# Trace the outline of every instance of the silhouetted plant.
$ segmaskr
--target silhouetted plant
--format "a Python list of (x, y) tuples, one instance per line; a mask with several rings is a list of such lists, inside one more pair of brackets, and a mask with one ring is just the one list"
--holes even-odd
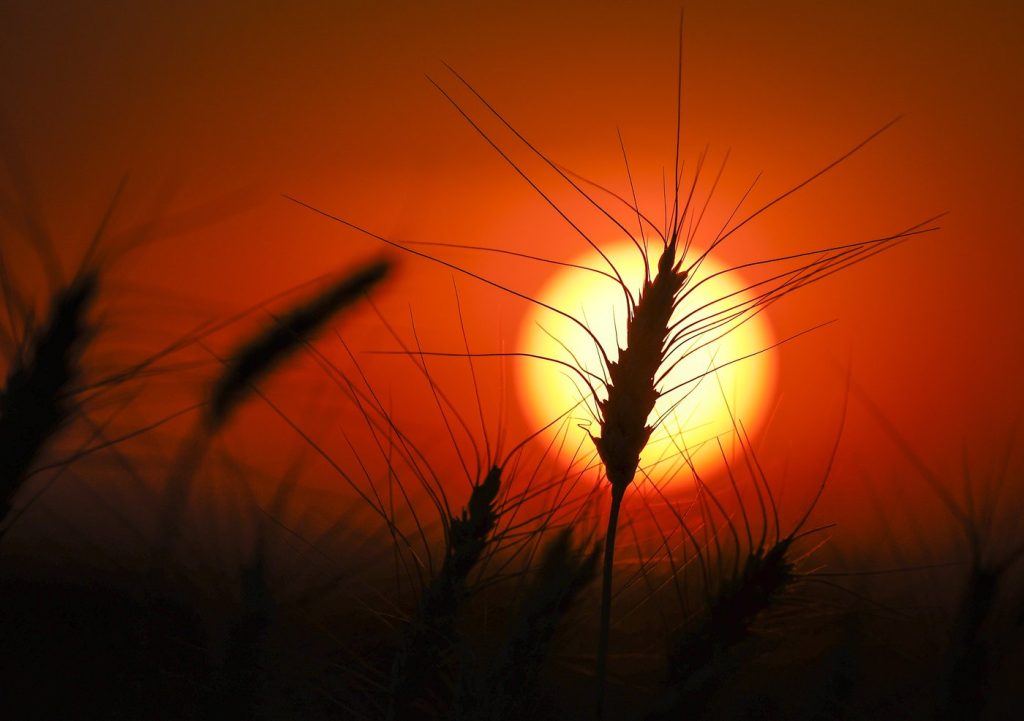
[[(701, 609), (677, 629), (669, 643), (664, 690), (655, 709), (648, 717), (649, 721), (666, 721), (688, 715), (700, 718), (712, 696), (734, 677), (745, 659), (742, 653), (745, 643), (754, 636), (758, 621), (777, 607), (786, 593), (801, 580), (793, 554), (793, 545), (799, 539), (813, 532), (804, 529), (825, 488), (833, 467), (842, 433), (841, 426), (820, 485), (811, 503), (789, 533), (782, 536), (775, 497), (742, 427), (736, 427), (761, 515), (761, 529), (756, 541), (747, 505), (731, 468), (726, 464), (742, 522), (741, 529), (713, 491), (703, 482), (695, 468), (691, 468), (697, 485), (704, 517), (705, 542), (701, 543), (683, 515), (673, 509), (676, 519), (693, 550), (704, 588)], [(733, 545), (732, 561), (722, 556), (727, 548), (718, 540), (718, 532), (708, 529), (715, 519), (714, 507), (724, 521)]]
[(217, 378), (210, 393), (208, 409), (202, 426), (186, 440), (167, 478), (154, 558), (154, 569), (162, 566), (180, 532), (194, 475), (204, 455), (211, 435), (223, 425), (232, 411), (254, 387), (255, 383), (306, 344), (338, 313), (366, 297), (367, 293), (387, 276), (392, 266), (388, 260), (378, 260), (363, 266), (330, 285), (312, 298), (294, 306), (279, 319), (275, 319), (254, 336), (244, 340), (227, 358), (223, 372)]
[[(585, 321), (460, 266), (373, 232), (353, 222), (296, 200), (299, 204), (348, 227), (411, 254), (432, 260), (567, 318), (587, 333), (599, 352), (602, 368), (581, 368), (571, 348), (565, 350), (572, 360), (546, 359), (574, 372), (589, 396), (601, 435), (592, 437), (611, 489), (602, 578), (601, 607), (596, 658), (596, 717), (603, 717), (618, 518), (623, 499), (637, 474), (640, 453), (663, 418), (652, 416), (658, 398), (691, 391), (704, 377), (743, 358), (728, 358), (701, 374), (668, 388), (665, 382), (670, 372), (692, 353), (708, 347), (786, 295), (892, 247), (910, 237), (935, 230), (933, 218), (888, 236), (773, 258), (756, 259), (697, 280), (701, 263), (736, 233), (776, 205), (845, 161), (895, 123), (889, 122), (835, 160), (739, 220), (735, 220), (746, 194), (702, 252), (692, 250), (707, 206), (725, 166), (721, 168), (702, 207), (695, 198), (706, 156), (701, 156), (689, 188), (684, 188), (677, 131), (672, 203), (664, 229), (649, 219), (638, 206), (631, 178), (632, 201), (591, 183), (625, 207), (640, 228), (634, 231), (580, 185), (588, 182), (570, 173), (537, 148), (508, 121), (469, 82), (449, 67), (459, 82), (536, 157), (542, 161), (603, 219), (631, 240), (644, 262), (645, 274), (637, 295), (596, 243), (490, 136), (446, 90), (434, 84), (476, 131), (606, 263), (609, 269), (582, 268), (615, 280), (626, 301), (625, 346), (614, 349), (604, 348)], [(749, 283), (738, 292), (706, 302), (679, 315), (678, 311), (704, 283), (720, 273), (784, 266), (765, 279)], [(679, 77), (681, 83), (682, 59), (680, 42)]]
[(595, 577), (601, 548), (599, 543), (587, 548), (573, 548), (571, 528), (565, 528), (547, 545), (537, 570), (526, 570), (534, 576), (524, 594), (524, 600), (513, 618), (511, 632), (501, 651), (492, 659), (475, 657), (464, 659), (460, 675), (460, 686), (453, 717), (467, 721), (499, 721), (525, 718), (531, 710), (532, 698), (555, 632), (572, 609), (580, 595)]
[(378, 260), (364, 266), (331, 285), (312, 299), (294, 307), (271, 323), (259, 334), (246, 340), (228, 356), (224, 371), (218, 378), (211, 394), (207, 423), (212, 430), (220, 426), (254, 383), (291, 355), (323, 328), (326, 323), (344, 309), (360, 300), (389, 274), (392, 266), (388, 260)]
[(89, 338), (87, 315), (96, 295), (98, 279), (95, 273), (85, 273), (53, 297), (48, 319), (29, 334), (25, 347), (12, 362), (0, 399), (0, 526), (10, 513), (12, 501), (29, 471), (51, 439), (58, 434), (69, 418), (74, 405), (73, 397), (74, 385), (79, 379), (81, 354)]
[(439, 667), (446, 653), (454, 643), (458, 610), (467, 592), (467, 579), (479, 560), (498, 521), (498, 515), (494, 506), (501, 484), (502, 468), (495, 466), (490, 469), (483, 480), (474, 486), (466, 507), (459, 516), (448, 519), (443, 563), (437, 574), (424, 589), (414, 616), (406, 626), (392, 668), (387, 719), (398, 721), (415, 717), (417, 705), (425, 688), (438, 678)]

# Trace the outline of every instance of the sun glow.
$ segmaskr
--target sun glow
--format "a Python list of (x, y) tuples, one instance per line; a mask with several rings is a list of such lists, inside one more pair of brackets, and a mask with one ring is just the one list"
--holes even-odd
[[(771, 351), (764, 352), (774, 341), (763, 313), (747, 313), (719, 327), (713, 327), (691, 339), (667, 357), (665, 367), (677, 363), (658, 384), (662, 395), (647, 423), (659, 422), (641, 456), (641, 471), (658, 481), (692, 483), (687, 458), (702, 476), (719, 471), (723, 461), (717, 438), (728, 456), (733, 448), (734, 419), (750, 434), (761, 425), (774, 385), (777, 364)], [(594, 446), (586, 434), (600, 435), (593, 395), (580, 374), (560, 363), (530, 358), (518, 365), (518, 389), (524, 413), (536, 429), (563, 417), (546, 431), (565, 461), (584, 462), (594, 455)], [(625, 343), (626, 301), (615, 280), (599, 274), (567, 267), (554, 275), (535, 297), (543, 303), (570, 314), (587, 326), (614, 362), (620, 345)], [(601, 380), (605, 376), (600, 353), (590, 335), (574, 321), (537, 305), (524, 320), (518, 347), (524, 353), (555, 359), (581, 369), (600, 398), (606, 398)], [(693, 323), (702, 328), (734, 315), (738, 305), (751, 297), (743, 292), (744, 280), (708, 258), (704, 260), (686, 287), (690, 289), (673, 316), (673, 322)], [(636, 247), (629, 241), (601, 247), (636, 298), (644, 277), (644, 262)], [(608, 271), (608, 264), (594, 251), (572, 261), (577, 265)], [(652, 245), (652, 267), (658, 257)]]

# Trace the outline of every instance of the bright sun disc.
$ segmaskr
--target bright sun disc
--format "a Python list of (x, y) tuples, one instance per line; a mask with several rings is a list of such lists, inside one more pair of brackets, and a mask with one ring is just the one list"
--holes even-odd
[[(710, 330), (687, 343), (685, 354), (678, 351), (668, 357), (668, 366), (685, 355), (658, 386), (663, 394), (647, 423), (661, 420), (641, 456), (641, 467), (653, 480), (692, 483), (687, 456), (702, 476), (719, 470), (723, 461), (717, 438), (729, 454), (734, 418), (751, 434), (759, 426), (774, 385), (775, 361), (771, 352), (762, 352), (774, 343), (764, 315), (747, 313), (724, 326)], [(517, 365), (519, 395), (524, 412), (532, 427), (539, 428), (564, 415), (566, 419), (549, 427), (548, 436), (558, 447), (563, 460), (578, 462), (592, 458), (595, 448), (586, 433), (600, 435), (594, 399), (579, 375), (560, 363), (529, 359)], [(568, 267), (553, 276), (535, 297), (538, 301), (568, 313), (583, 322), (599, 340), (613, 362), (619, 346), (625, 342), (626, 299), (614, 280), (597, 274)], [(556, 359), (603, 377), (601, 356), (587, 332), (571, 320), (536, 305), (526, 316), (519, 340), (519, 351)], [(750, 299), (737, 272), (719, 273), (725, 269), (706, 258), (686, 287), (693, 289), (676, 310), (672, 320), (698, 321), (701, 327), (733, 315), (737, 304)], [(643, 259), (630, 241), (601, 248), (636, 297), (644, 279)], [(597, 269), (608, 269), (608, 264), (594, 251), (573, 263)], [(600, 381), (592, 378), (594, 388), (602, 399), (606, 397)], [(652, 251), (652, 272), (656, 269), (657, 253)]]

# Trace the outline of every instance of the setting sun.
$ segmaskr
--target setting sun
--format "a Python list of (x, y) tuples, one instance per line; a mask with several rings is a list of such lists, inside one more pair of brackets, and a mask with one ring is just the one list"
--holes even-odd
[[(687, 456), (701, 475), (712, 471), (722, 463), (716, 437), (729, 449), (734, 417), (750, 432), (761, 423), (774, 385), (775, 363), (771, 352), (763, 353), (774, 341), (763, 314), (747, 314), (701, 334), (670, 354), (665, 365), (672, 366), (658, 386), (662, 394), (648, 423), (660, 420), (641, 456), (641, 469), (654, 480), (689, 479)], [(570, 319), (538, 306), (524, 321), (518, 346), (522, 352), (562, 362), (529, 359), (520, 365), (518, 388), (524, 412), (537, 428), (563, 416), (569, 421), (549, 425), (549, 435), (558, 438), (566, 460), (593, 452), (592, 444), (583, 442), (588, 431), (597, 435), (594, 400), (582, 377), (587, 376), (602, 398), (602, 356), (587, 331)], [(541, 302), (575, 317), (592, 331), (612, 360), (625, 338), (626, 300), (613, 277), (569, 267), (552, 277), (536, 297)], [(688, 285), (688, 291), (673, 316), (673, 323), (733, 316), (731, 309), (747, 300), (742, 277), (708, 258), (703, 261)], [(645, 271), (642, 257), (632, 242), (621, 242), (601, 249), (635, 295), (641, 286)], [(575, 265), (607, 270), (608, 264), (594, 251), (574, 260)], [(580, 375), (560, 362), (580, 368)]]

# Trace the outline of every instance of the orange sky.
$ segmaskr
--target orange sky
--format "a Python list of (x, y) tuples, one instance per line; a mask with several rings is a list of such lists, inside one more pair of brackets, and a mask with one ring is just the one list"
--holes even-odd
[[(26, 158), (44, 213), (69, 269), (125, 172), (131, 176), (119, 220), (123, 227), (147, 218), (154, 200), (168, 199), (169, 213), (243, 193), (251, 204), (222, 221), (144, 248), (111, 271), (111, 318), (120, 302), (151, 343), (166, 342), (175, 322), (239, 308), (380, 250), (379, 244), (323, 220), (280, 197), (293, 195), (395, 239), (485, 244), (568, 258), (584, 249), (544, 203), (486, 146), (424, 77), (458, 91), (442, 60), (459, 70), (528, 137), (560, 163), (624, 193), (628, 188), (615, 130), (621, 130), (644, 206), (660, 218), (662, 168), (672, 166), (677, 2), (644, 3), (643, 9), (576, 3), (223, 2), (198, 4), (118, 2), (62, 8), (11, 0), (0, 11), (0, 93), (5, 132)], [(780, 351), (780, 406), (765, 440), (769, 459), (795, 477), (819, 472), (838, 421), (845, 369), (940, 472), (956, 477), (965, 444), (982, 467), (1004, 443), (1024, 398), (1021, 376), (1024, 247), (1017, 215), (1024, 178), (1024, 44), (1024, 10), (1016, 2), (890, 2), (686, 2), (682, 151), (691, 162), (706, 144), (713, 164), (731, 149), (731, 162), (715, 199), (727, 210), (758, 171), (765, 171), (754, 202), (786, 190), (898, 114), (904, 119), (860, 154), (765, 217), (723, 250), (731, 262), (892, 233), (946, 210), (942, 232), (917, 239), (777, 305), (770, 320), (781, 336), (833, 319), (839, 322)], [(427, 344), (457, 343), (451, 273), (408, 258), (380, 303), (400, 318), (412, 307)], [(842, 458), (846, 481), (829, 492), (834, 504), (864, 498), (864, 475), (884, 490), (895, 479), (912, 475), (855, 399)], [(461, 278), (469, 337), (480, 351), (512, 339), (524, 306)], [(457, 253), (448, 256), (529, 292), (543, 285), (545, 269)], [(566, 188), (541, 175), (561, 201), (576, 209)], [(589, 215), (596, 238), (616, 239)], [(24, 257), (5, 236), (9, 257)], [(375, 338), (356, 334), (371, 349)]]

